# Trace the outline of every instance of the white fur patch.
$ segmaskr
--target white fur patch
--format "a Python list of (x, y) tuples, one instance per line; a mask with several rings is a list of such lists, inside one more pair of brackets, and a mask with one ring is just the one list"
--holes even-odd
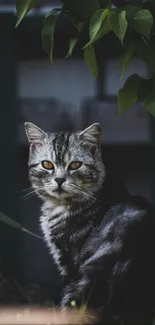
[(55, 263), (59, 269), (61, 275), (66, 275), (66, 271), (65, 267), (61, 265), (60, 260), (62, 255), (60, 249), (58, 249), (52, 239), (52, 227), (56, 226), (61, 221), (65, 220), (69, 213), (67, 210), (66, 206), (57, 206), (51, 202), (50, 203), (50, 204), (46, 202), (42, 207), (42, 211), (43, 213), (40, 217), (41, 226), (44, 236), (45, 241), (53, 257)]

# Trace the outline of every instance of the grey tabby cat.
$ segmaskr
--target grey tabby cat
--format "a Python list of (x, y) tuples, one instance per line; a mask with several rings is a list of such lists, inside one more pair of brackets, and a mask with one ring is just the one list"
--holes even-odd
[[(66, 265), (61, 264), (62, 253), (55, 243), (55, 238), (61, 237), (61, 227), (65, 227), (68, 219), (72, 216), (79, 216), (83, 211), (87, 213), (87, 218), (91, 216), (92, 211), (88, 207), (95, 201), (93, 194), (100, 188), (105, 176), (105, 172), (100, 150), (95, 156), (95, 162), (92, 156), (91, 151), (99, 140), (101, 129), (99, 124), (95, 124), (84, 131), (80, 133), (71, 134), (67, 133), (51, 134), (47, 134), (32, 123), (25, 123), (26, 131), (30, 144), (29, 171), (30, 180), (39, 197), (43, 200), (41, 220), (41, 225), (44, 233), (45, 239), (49, 247), (55, 261), (62, 275), (67, 275)], [(90, 223), (81, 228), (81, 235), (82, 237), (91, 225)], [(84, 142), (90, 143), (90, 148), (85, 149)], [(59, 227), (59, 233), (55, 235), (54, 229)]]
[(61, 306), (69, 306), (72, 300), (76, 300), (77, 306), (87, 301), (89, 306), (103, 309), (105, 323), (114, 318), (118, 318), (126, 324), (135, 323), (139, 324), (152, 321), (155, 305), (154, 293), (155, 285), (155, 237), (154, 233), (155, 229), (154, 219), (155, 213), (154, 208), (143, 199), (139, 197), (131, 197), (122, 183), (109, 174), (103, 163), (100, 146), (101, 126), (96, 123), (82, 131), (71, 133), (46, 133), (32, 123), (25, 122), (26, 133), (30, 143), (29, 164), (29, 178), (37, 194), (42, 200), (41, 214), (40, 219), (44, 237), (61, 275), (65, 278)]

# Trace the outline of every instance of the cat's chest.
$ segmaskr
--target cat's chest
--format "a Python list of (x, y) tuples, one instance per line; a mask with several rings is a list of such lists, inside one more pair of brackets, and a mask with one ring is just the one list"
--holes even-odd
[(40, 218), (41, 223), (41, 227), (44, 235), (44, 238), (48, 245), (50, 246), (51, 243), (55, 243), (55, 244), (61, 241), (63, 246), (70, 236), (70, 230), (67, 224), (69, 219), (70, 215), (69, 209), (64, 206), (49, 206), (47, 204), (42, 206), (42, 214)]
[(48, 213), (50, 214), (44, 213), (42, 214), (40, 218), (41, 223), (41, 227), (46, 241), (55, 241), (56, 238), (59, 238), (63, 236), (66, 229), (65, 221), (64, 219), (64, 215), (62, 214), (54, 214), (54, 210), (53, 213)]
[(83, 218), (80, 218), (81, 221), (79, 223), (79, 216), (73, 217), (70, 215), (69, 211), (65, 210), (60, 207), (59, 208), (51, 210), (45, 210), (40, 219), (41, 221), (41, 225), (44, 235), (44, 237), (49, 247), (53, 242), (57, 248), (67, 252), (74, 252), (73, 255), (77, 252), (82, 248), (84, 239), (87, 235), (91, 228), (91, 223), (85, 222), (84, 223)]

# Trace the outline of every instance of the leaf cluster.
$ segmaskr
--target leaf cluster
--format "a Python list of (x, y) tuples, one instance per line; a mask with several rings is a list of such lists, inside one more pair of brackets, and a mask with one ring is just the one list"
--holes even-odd
[[(96, 43), (100, 40), (104, 39), (105, 35), (112, 33), (120, 41), (121, 47), (121, 57), (120, 78), (123, 78), (128, 65), (133, 58), (137, 57), (145, 63), (148, 76), (141, 76), (136, 74), (130, 75), (124, 84), (123, 88), (118, 91), (118, 104), (120, 113), (133, 104), (138, 100), (145, 106), (147, 110), (155, 116), (155, 27), (155, 0), (65, 0), (61, 0), (62, 4), (61, 8), (55, 8), (48, 12), (44, 19), (41, 36), (43, 47), (52, 62), (53, 58), (53, 52), (55, 37), (55, 28), (59, 23), (64, 21), (64, 18), (68, 20), (74, 29), (73, 37), (70, 38), (68, 44), (68, 51), (65, 57), (70, 57), (78, 44), (83, 32), (87, 30), (88, 39), (82, 47), (83, 55), (85, 61), (94, 77), (98, 79), (98, 67), (96, 53)], [(38, 0), (15, 0), (15, 4), (17, 13), (17, 27), (25, 16), (35, 5)], [(112, 50), (115, 52), (115, 48)]]

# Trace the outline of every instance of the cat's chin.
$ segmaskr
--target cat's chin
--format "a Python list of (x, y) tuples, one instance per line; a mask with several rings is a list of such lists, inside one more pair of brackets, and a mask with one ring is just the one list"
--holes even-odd
[(52, 192), (47, 194), (50, 199), (57, 200), (61, 201), (62, 200), (69, 199), (74, 196), (72, 194), (65, 191), (54, 191)]

